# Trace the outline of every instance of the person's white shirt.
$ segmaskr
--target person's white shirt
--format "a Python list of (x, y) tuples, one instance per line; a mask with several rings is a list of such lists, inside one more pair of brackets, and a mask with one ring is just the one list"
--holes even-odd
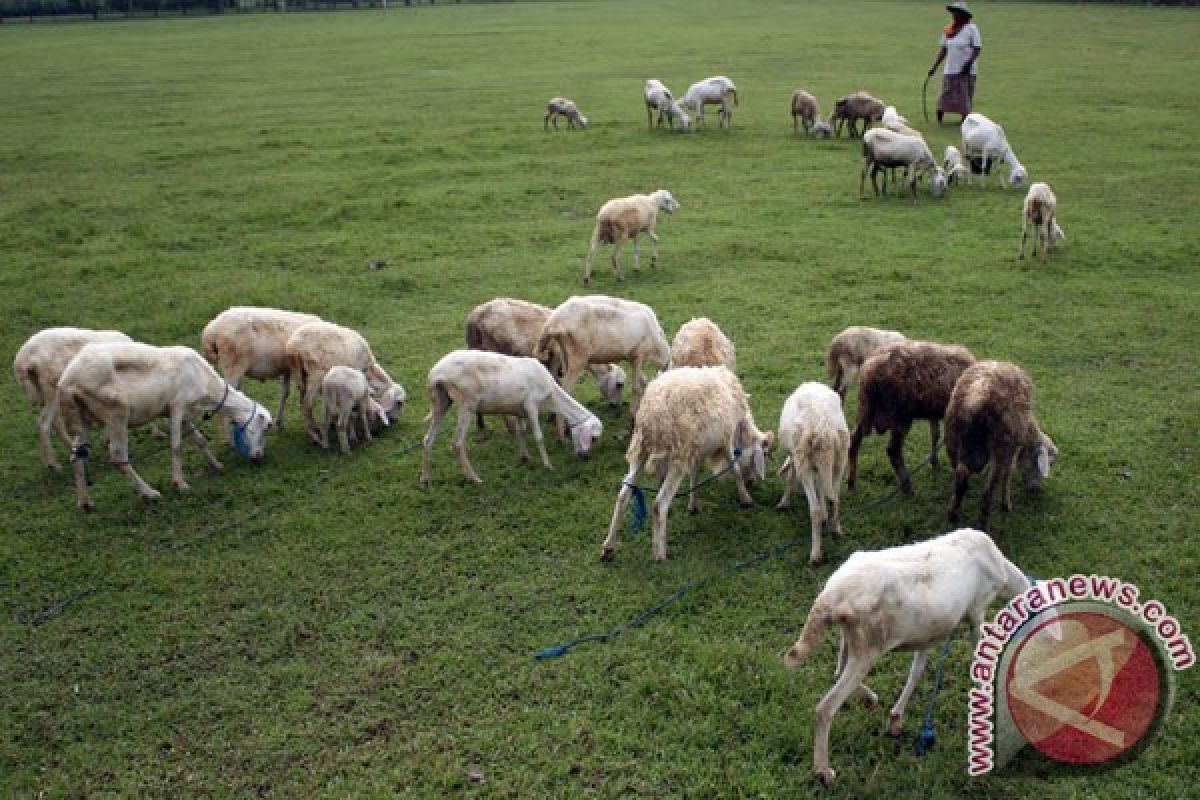
[[(974, 48), (982, 46), (979, 30), (973, 22), (969, 22), (953, 37), (948, 37), (943, 33), (940, 42), (940, 46), (945, 47), (947, 52), (944, 69), (944, 75), (955, 75), (961, 73), (964, 65), (973, 56)], [(977, 63), (971, 63), (971, 74), (977, 74)]]

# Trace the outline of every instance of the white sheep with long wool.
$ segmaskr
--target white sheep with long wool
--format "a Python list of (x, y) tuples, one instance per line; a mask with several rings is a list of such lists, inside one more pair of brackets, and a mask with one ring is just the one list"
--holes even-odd
[[(981, 182), (985, 184), (992, 165), (997, 161), (1001, 161), (1009, 165), (1012, 188), (1023, 188), (1027, 175), (1025, 168), (1018, 160), (1010, 144), (1002, 127), (982, 114), (973, 111), (963, 119), (961, 126), (962, 152), (965, 158), (972, 162), (972, 172), (976, 171), (974, 165), (978, 161), (978, 171), (981, 176)], [(1007, 187), (1008, 183), (1002, 173), (998, 173), (1001, 185)]]
[(668, 190), (660, 189), (648, 195), (635, 195), (608, 200), (599, 210), (583, 269), (583, 286), (589, 286), (592, 264), (600, 244), (613, 244), (611, 261), (618, 281), (623, 280), (618, 258), (621, 247), (630, 238), (633, 242), (633, 268), (638, 271), (640, 253), (637, 235), (644, 233), (652, 240), (651, 264), (655, 265), (658, 255), (658, 237), (655, 232), (658, 212), (672, 213), (681, 206)]
[(87, 344), (95, 342), (131, 342), (129, 335), (113, 330), (96, 330), (71, 327), (55, 327), (41, 330), (30, 337), (17, 352), (13, 364), (14, 375), (35, 407), (40, 409), (37, 420), (37, 432), (43, 463), (48, 469), (60, 470), (61, 466), (51, 444), (50, 433), (56, 429), (64, 443), (69, 449), (71, 440), (60, 414), (57, 401), (57, 389), (59, 380), (68, 363)]
[(875, 196), (880, 195), (876, 175), (885, 169), (905, 167), (914, 202), (916, 198), (916, 187), (918, 176), (925, 173), (929, 178), (931, 193), (936, 197), (941, 197), (945, 192), (947, 183), (944, 171), (935, 161), (928, 145), (922, 137), (903, 134), (883, 127), (868, 130), (863, 135), (863, 165), (860, 177), (860, 196), (862, 195), (866, 177), (869, 170)]
[(706, 462), (715, 475), (727, 470), (735, 477), (740, 505), (744, 507), (754, 503), (746, 488), (747, 479), (765, 480), (766, 461), (774, 436), (756, 428), (747, 397), (737, 377), (725, 367), (686, 367), (667, 371), (651, 382), (637, 415), (626, 456), (629, 467), (619, 490), (608, 534), (602, 545), (602, 558), (611, 559), (617, 545), (622, 522), (638, 476), (644, 471), (657, 476), (660, 482), (652, 512), (652, 549), (655, 562), (667, 560), (666, 525), (669, 507), (685, 476), (689, 481), (689, 512), (700, 509), (694, 492), (696, 471)]
[(783, 510), (791, 507), (791, 495), (798, 480), (807, 498), (811, 524), (810, 564), (817, 565), (822, 559), (822, 533), (827, 532), (840, 537), (839, 510), (839, 489), (846, 471), (850, 433), (842, 409), (840, 396), (824, 384), (809, 382), (800, 385), (786, 401), (782, 410), (777, 434), (780, 447), (788, 455), (778, 473), (784, 480), (784, 493), (776, 508)]
[(657, 127), (661, 128), (665, 119), (672, 130), (677, 119), (679, 121), (681, 129), (687, 131), (690, 127), (691, 119), (676, 101), (671, 92), (661, 81), (652, 78), (647, 80), (644, 87), (644, 100), (647, 111), (648, 127), (654, 128), (655, 122), (655, 115), (657, 115)]
[(873, 665), (885, 654), (894, 650), (915, 651), (908, 679), (889, 715), (889, 734), (900, 736), (904, 711), (925, 669), (930, 649), (942, 643), (966, 619), (969, 623), (972, 644), (978, 641), (988, 608), (998, 598), (1006, 601), (1030, 589), (1032, 584), (1022, 571), (1005, 557), (986, 533), (971, 529), (960, 529), (929, 540), (878, 551), (856, 551), (831, 575), (815, 599), (798, 640), (784, 655), (785, 666), (795, 668), (821, 643), (824, 630), (831, 625), (841, 629), (835, 684), (816, 707), (814, 774), (827, 786), (836, 779), (829, 758), (829, 733), (833, 717), (851, 694), (856, 694), (869, 708), (877, 706), (878, 697), (863, 682)]
[(393, 381), (377, 361), (366, 339), (355, 330), (325, 321), (315, 321), (301, 326), (294, 331), (287, 341), (285, 348), (289, 371), (297, 378), (308, 433), (314, 442), (321, 444), (321, 435), (313, 411), (324, 375), (334, 366), (346, 366), (362, 371), (367, 379), (371, 394), (391, 420), (407, 398), (404, 389)]
[(1042, 246), (1042, 260), (1046, 261), (1048, 249), (1059, 241), (1065, 238), (1065, 234), (1055, 219), (1057, 211), (1057, 199), (1049, 185), (1043, 182), (1036, 182), (1030, 186), (1023, 203), (1021, 244), (1018, 259), (1024, 259), (1028, 225), (1033, 224), (1035, 232), (1035, 241), (1032, 254), (1036, 255), (1038, 243)]
[(579, 127), (585, 130), (588, 126), (588, 119), (579, 110), (576, 104), (572, 100), (559, 96), (550, 99), (547, 103), (544, 118), (544, 130), (552, 123), (555, 130), (558, 129), (557, 120), (559, 116), (566, 117), (569, 128)]
[[(517, 357), (477, 350), (458, 350), (445, 355), (429, 372), (428, 383), (431, 399), (431, 411), (426, 420), (430, 424), (423, 441), (423, 460), (420, 481), (425, 485), (429, 484), (431, 455), (440, 426), (451, 404), (458, 405), (459, 413), (453, 448), (461, 468), (468, 480), (482, 484), (467, 456), (466, 439), (471, 420), (476, 414), (497, 414), (528, 419), (544, 467), (553, 469), (545, 449), (538, 417), (539, 411), (552, 411), (570, 428), (576, 455), (586, 455), (602, 435), (603, 427), (599, 419), (570, 396), (538, 360), (528, 357)], [(513, 427), (521, 459), (529, 459), (520, 423)]]
[(734, 345), (715, 323), (704, 317), (693, 319), (681, 326), (672, 343), (670, 361), (672, 368), (688, 366), (723, 366), (732, 371), (736, 371), (736, 353)]
[(366, 442), (373, 440), (372, 425), (377, 422), (385, 427), (389, 425), (389, 420), (381, 405), (370, 394), (370, 388), (364, 373), (357, 369), (339, 365), (331, 368), (322, 378), (320, 390), (323, 404), (324, 420), (320, 433), (320, 443), (323, 448), (329, 448), (328, 433), (330, 427), (336, 428), (342, 453), (350, 453), (349, 439), (356, 433), (351, 424), (355, 419), (359, 422)]
[(907, 340), (905, 335), (896, 331), (879, 329), (866, 326), (849, 326), (832, 339), (825, 358), (825, 368), (833, 389), (844, 399), (849, 388), (856, 380), (863, 362), (878, 349), (886, 345)]
[(738, 105), (737, 89), (732, 80), (725, 76), (713, 76), (691, 85), (681, 102), (684, 107), (692, 109), (695, 113), (697, 125), (702, 126), (704, 122), (704, 107), (708, 105), (720, 105), (719, 118), (719, 127), (731, 127), (732, 121), (731, 99), (733, 106)]
[(654, 310), (647, 305), (633, 301), (601, 295), (572, 296), (555, 309), (545, 323), (535, 349), (535, 357), (548, 367), (568, 393), (572, 393), (581, 374), (591, 364), (628, 362), (631, 385), (630, 414), (636, 415), (646, 381), (642, 371), (643, 363), (652, 362), (663, 368), (670, 364), (670, 347)]
[(191, 426), (189, 418), (198, 413), (225, 415), (232, 420), (240, 453), (253, 460), (261, 459), (265, 451), (266, 432), (272, 421), (268, 411), (225, 381), (197, 351), (182, 346), (158, 347), (139, 343), (91, 343), (82, 348), (66, 367), (59, 382), (57, 401), (72, 443), (77, 500), (79, 507), (90, 512), (94, 507), (88, 488), (87, 464), (89, 459), (88, 428), (103, 424), (108, 438), (110, 462), (119, 467), (139, 494), (149, 500), (160, 498), (160, 493), (148, 485), (132, 467), (128, 450), (128, 430), (164, 416), (169, 419), (172, 483), (181, 492), (189, 488), (182, 471), (182, 426), (187, 421), (193, 441), (214, 469), (222, 468), (201, 434)]

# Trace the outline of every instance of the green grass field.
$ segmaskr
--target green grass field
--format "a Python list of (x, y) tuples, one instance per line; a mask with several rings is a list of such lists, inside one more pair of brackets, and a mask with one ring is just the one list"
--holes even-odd
[[(756, 508), (737, 510), (731, 484), (708, 489), (700, 516), (674, 504), (668, 564), (651, 564), (647, 533), (625, 540), (612, 565), (597, 559), (623, 468), (625, 416), (603, 407), (590, 380), (580, 395), (606, 422), (605, 440), (587, 461), (550, 442), (554, 473), (517, 461), (513, 444), (498, 434), (469, 446), (484, 486), (465, 485), (442, 434), (428, 491), (417, 486), (428, 368), (463, 341), (463, 317), (477, 303), (506, 293), (552, 305), (580, 291), (579, 272), (596, 209), (609, 197), (669, 187), (683, 207), (661, 225), (661, 261), (617, 285), (602, 253), (591, 288), (652, 304), (669, 335), (692, 316), (713, 317), (737, 344), (739, 369), (761, 426), (774, 429), (783, 400), (800, 382), (820, 379), (828, 339), (849, 323), (890, 327), (1022, 364), (1037, 384), (1039, 419), (1061, 449), (1053, 476), (1037, 498), (1014, 487), (1014, 512), (995, 515), (994, 537), (1009, 557), (1038, 577), (1095, 571), (1138, 583), (1200, 637), (1197, 346), (1200, 341), (1196, 125), (1195, 12), (1112, 6), (976, 3), (984, 44), (977, 108), (1002, 123), (1032, 178), (1054, 185), (1068, 239), (1046, 264), (1016, 261), (1022, 193), (991, 186), (956, 189), (944, 200), (858, 199), (859, 143), (794, 137), (787, 108), (792, 88), (808, 87), (828, 112), (835, 97), (865, 88), (921, 123), (920, 88), (946, 14), (937, 3), (659, 1), (472, 5), (366, 12), (0, 28), (0, 239), (0, 351), (10, 356), (34, 330), (60, 324), (118, 328), (147, 343), (198, 345), (202, 325), (230, 304), (303, 309), (361, 330), (411, 398), (398, 427), (346, 458), (308, 444), (295, 405), (257, 467), (220, 446), (225, 474), (206, 474), (199, 454), (185, 449), (191, 493), (172, 491), (164, 443), (137, 432), (132, 458), (164, 499), (146, 506), (117, 471), (95, 458), (95, 515), (77, 512), (67, 473), (47, 475), (37, 459), (33, 414), (15, 381), (0, 381), (0, 467), (6, 489), (0, 525), (0, 797), (778, 797), (821, 793), (811, 777), (813, 708), (832, 682), (834, 639), (795, 673), (780, 663), (822, 582), (852, 550), (892, 546), (944, 532), (950, 475), (925, 469), (914, 477), (917, 495), (857, 513), (894, 485), (881, 437), (864, 443), (858, 491), (843, 495), (846, 534), (819, 569), (807, 566), (807, 511), (775, 512), (779, 480), (755, 487)], [(967, 647), (954, 648), (937, 714), (938, 749), (920, 760), (911, 753), (931, 679), (916, 694), (899, 747), (881, 731), (910, 664), (902, 653), (883, 659), (870, 678), (885, 707), (870, 713), (849, 702), (833, 723), (834, 797), (1192, 797), (1200, 754), (1195, 674), (1181, 673), (1173, 716), (1141, 759), (1109, 773), (1071, 773), (1023, 756), (1012, 770), (977, 780), (965, 775)], [(681, 135), (647, 131), (640, 86), (656, 76), (681, 94), (691, 81), (723, 72), (739, 84), (734, 130)], [(538, 663), (537, 649), (615, 627), (686, 584), (799, 537), (784, 555), (713, 581), (619, 638)], [(558, 93), (573, 97), (593, 122), (589, 131), (542, 133), (542, 104)], [(955, 127), (925, 127), (934, 151), (957, 141)], [(278, 386), (250, 382), (249, 392), (273, 409)], [(928, 445), (921, 424), (908, 441), (910, 467)], [(981, 480), (975, 478), (964, 512), (975, 521)]]

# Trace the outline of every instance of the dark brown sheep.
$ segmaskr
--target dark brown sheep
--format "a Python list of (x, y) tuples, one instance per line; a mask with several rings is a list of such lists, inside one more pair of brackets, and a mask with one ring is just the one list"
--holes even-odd
[(937, 466), (938, 421), (943, 417), (956, 381), (966, 368), (976, 362), (974, 357), (965, 347), (927, 342), (907, 341), (885, 346), (878, 350), (863, 363), (860, 374), (857, 422), (851, 438), (849, 453), (848, 488), (854, 489), (856, 480), (857, 454), (863, 438), (868, 432), (890, 432), (887, 454), (903, 491), (912, 494), (911, 481), (903, 459), (904, 440), (915, 419), (929, 420), (931, 441), (930, 463)]
[(1006, 511), (1012, 510), (1008, 484), (1014, 460), (1018, 461), (1020, 471), (1027, 490), (1037, 489), (1057, 456), (1057, 449), (1051, 439), (1042, 432), (1033, 414), (1033, 385), (1027, 374), (1017, 366), (1008, 362), (981, 361), (964, 371), (955, 385), (945, 414), (945, 442), (950, 465), (955, 469), (955, 487), (948, 515), (951, 523), (959, 522), (962, 499), (967, 489), (969, 475), (990, 468), (982, 499), (980, 529), (989, 531), (993, 497), (998, 486), (1002, 493), (1002, 508)]
[(843, 124), (848, 123), (850, 137), (854, 138), (860, 135), (857, 126), (859, 120), (863, 121), (863, 132), (869, 127), (871, 122), (881, 120), (885, 109), (885, 103), (862, 91), (836, 100), (834, 109), (829, 118), (829, 125), (833, 127), (837, 136), (840, 136)]

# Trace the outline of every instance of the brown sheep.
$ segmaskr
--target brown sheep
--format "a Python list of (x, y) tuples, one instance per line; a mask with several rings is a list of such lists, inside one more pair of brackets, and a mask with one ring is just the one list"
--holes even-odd
[(861, 91), (854, 94), (841, 98), (837, 101), (828, 121), (830, 126), (834, 127), (836, 135), (840, 137), (843, 124), (848, 123), (850, 137), (854, 138), (860, 135), (856, 124), (861, 119), (864, 124), (864, 131), (869, 127), (871, 122), (881, 120), (885, 109), (885, 103), (866, 93)]
[(912, 494), (910, 478), (903, 459), (904, 440), (915, 419), (929, 420), (931, 443), (930, 464), (937, 467), (938, 422), (944, 415), (956, 382), (965, 369), (975, 363), (974, 357), (965, 347), (918, 341), (906, 341), (882, 347), (863, 363), (860, 376), (857, 423), (851, 437), (847, 486), (853, 490), (856, 482), (857, 456), (863, 437), (869, 432), (891, 432), (887, 452), (901, 488), (905, 493)]

